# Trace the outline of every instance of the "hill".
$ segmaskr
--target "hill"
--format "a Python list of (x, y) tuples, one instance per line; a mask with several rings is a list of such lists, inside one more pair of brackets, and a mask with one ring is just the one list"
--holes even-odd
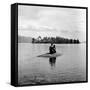
[(19, 36), (18, 37), (18, 43), (32, 43), (32, 38), (31, 37)]

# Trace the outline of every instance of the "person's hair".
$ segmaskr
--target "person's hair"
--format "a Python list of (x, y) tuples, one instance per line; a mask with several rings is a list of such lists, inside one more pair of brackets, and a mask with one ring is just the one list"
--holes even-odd
[(51, 45), (53, 45), (53, 42), (51, 42)]
[(55, 44), (54, 47), (55, 49)]

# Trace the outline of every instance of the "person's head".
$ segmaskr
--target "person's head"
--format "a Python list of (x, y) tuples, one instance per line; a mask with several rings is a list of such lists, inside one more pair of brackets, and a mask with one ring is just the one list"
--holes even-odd
[(51, 42), (51, 45), (53, 45), (53, 42)]

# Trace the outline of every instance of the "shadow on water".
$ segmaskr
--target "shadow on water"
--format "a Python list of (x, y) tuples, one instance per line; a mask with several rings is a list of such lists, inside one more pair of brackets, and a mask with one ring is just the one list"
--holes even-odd
[(49, 64), (50, 64), (52, 69), (56, 68), (55, 67), (56, 59), (56, 57), (51, 57), (53, 58), (49, 58)]

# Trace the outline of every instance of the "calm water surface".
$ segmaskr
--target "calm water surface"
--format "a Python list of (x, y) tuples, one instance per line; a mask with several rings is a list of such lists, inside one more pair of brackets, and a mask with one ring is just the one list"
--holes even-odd
[(19, 43), (18, 46), (18, 76), (18, 81), (20, 85), (31, 84), (37, 84), (54, 83), (70, 82), (77, 81), (86, 81), (86, 44), (56, 44), (56, 49), (58, 53), (62, 53), (60, 54), (62, 55), (56, 58), (52, 58), (36, 57), (39, 55), (47, 53), (49, 48), (50, 44), (37, 44), (23, 43)]

